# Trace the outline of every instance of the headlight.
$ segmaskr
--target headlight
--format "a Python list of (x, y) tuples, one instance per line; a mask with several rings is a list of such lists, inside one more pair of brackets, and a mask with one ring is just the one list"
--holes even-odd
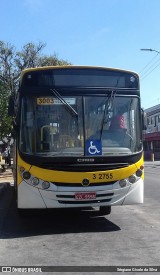
[(140, 169), (139, 168), (136, 172), (136, 176), (139, 177), (141, 177), (143, 173), (144, 172)]
[(119, 183), (120, 187), (122, 187), (122, 188), (126, 186), (128, 182), (127, 179), (122, 179), (124, 180), (120, 180)]
[(132, 175), (128, 178), (130, 183), (132, 183), (132, 184), (136, 182), (137, 180), (136, 174), (135, 176), (134, 174)]
[(23, 177), (25, 180), (29, 180), (31, 176), (30, 172), (26, 171), (23, 173)]
[[(50, 182), (39, 179), (39, 178), (32, 175), (31, 174), (30, 172), (25, 170), (25, 168), (21, 166), (19, 169), (22, 177), (26, 182), (28, 184), (32, 186), (33, 187), (39, 188), (42, 189), (48, 189), (50, 186)], [(57, 188), (53, 183), (52, 185), (52, 186), (54, 189), (55, 191)]]
[(31, 179), (31, 183), (33, 186), (37, 186), (39, 183), (39, 179), (35, 177)]
[(42, 188), (44, 189), (48, 189), (50, 187), (50, 183), (46, 181), (42, 182)]

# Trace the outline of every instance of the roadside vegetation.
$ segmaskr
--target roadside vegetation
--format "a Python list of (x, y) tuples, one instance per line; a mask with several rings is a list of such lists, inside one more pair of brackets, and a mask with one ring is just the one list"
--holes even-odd
[(29, 43), (25, 44), (20, 51), (16, 50), (15, 46), (5, 42), (0, 41), (0, 140), (4, 140), (8, 136), (10, 135), (12, 128), (12, 118), (8, 116), (8, 102), (10, 96), (15, 97), (19, 82), (20, 75), (22, 70), (26, 68), (44, 66), (48, 66), (67, 65), (72, 64), (66, 60), (60, 59), (58, 57), (55, 53), (49, 56), (43, 54), (43, 51), (46, 46), (46, 44), (42, 42), (37, 43), (39, 44)]

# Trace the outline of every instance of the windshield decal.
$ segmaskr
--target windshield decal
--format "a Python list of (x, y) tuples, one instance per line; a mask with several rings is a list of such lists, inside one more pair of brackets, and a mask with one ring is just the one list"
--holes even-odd
[(87, 140), (86, 143), (86, 155), (102, 155), (102, 144), (100, 140)]

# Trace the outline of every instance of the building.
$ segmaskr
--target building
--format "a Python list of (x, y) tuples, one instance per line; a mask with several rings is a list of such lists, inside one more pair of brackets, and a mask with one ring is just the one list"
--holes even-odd
[(157, 105), (152, 107), (145, 110), (145, 111), (147, 118), (147, 128), (144, 133), (144, 155), (146, 160), (149, 159), (153, 158), (156, 160), (160, 160), (160, 104)]

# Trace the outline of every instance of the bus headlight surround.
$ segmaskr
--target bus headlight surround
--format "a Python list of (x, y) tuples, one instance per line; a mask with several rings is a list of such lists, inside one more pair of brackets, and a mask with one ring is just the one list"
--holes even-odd
[(42, 184), (42, 188), (44, 189), (48, 189), (50, 187), (50, 183), (46, 181), (43, 181)]

